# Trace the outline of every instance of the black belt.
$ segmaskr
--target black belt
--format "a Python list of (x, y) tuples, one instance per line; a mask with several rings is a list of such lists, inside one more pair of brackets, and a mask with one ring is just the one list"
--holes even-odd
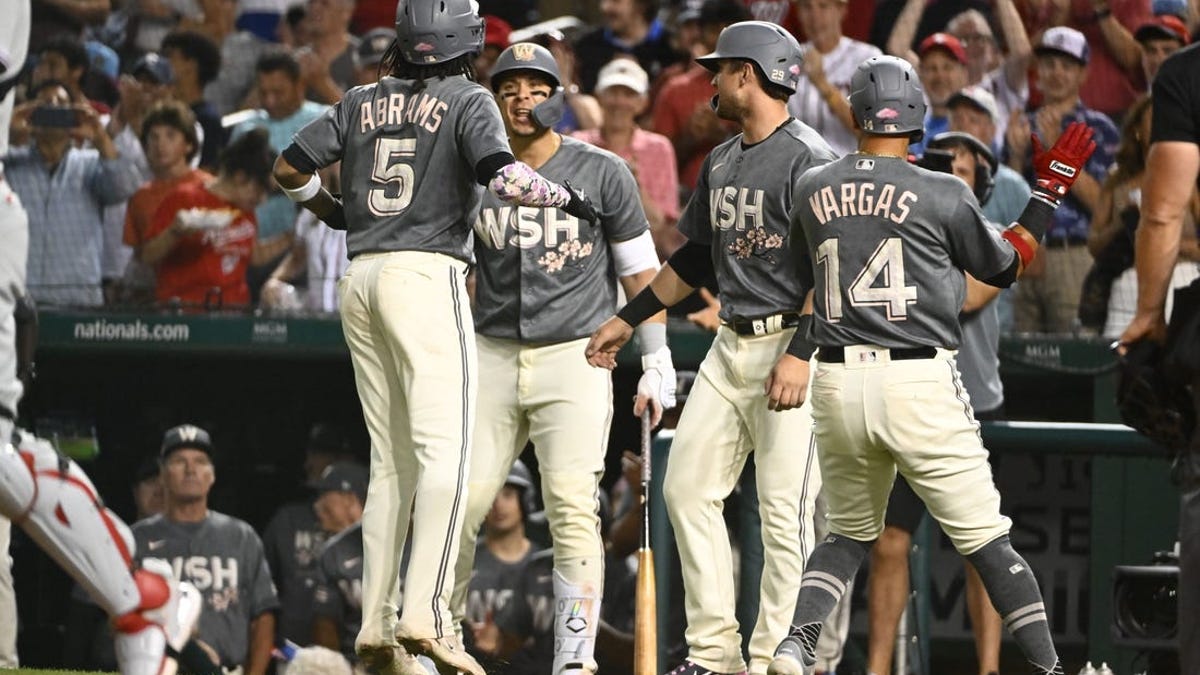
[[(915, 347), (917, 348), (885, 349), (880, 347), (880, 351), (888, 351), (891, 360), (906, 360), (931, 359), (937, 356), (937, 349), (933, 347)], [(819, 361), (829, 363), (845, 363), (844, 347), (819, 347), (817, 357)]]
[(757, 319), (747, 319), (737, 318), (727, 324), (737, 334), (743, 336), (761, 336), (776, 333), (788, 328), (798, 327), (800, 320), (800, 314), (795, 312), (785, 312), (774, 315)]
[(1087, 245), (1087, 237), (1082, 237), (1070, 236), (1068, 237), (1045, 237), (1042, 244), (1043, 246), (1053, 248), (1067, 248)]

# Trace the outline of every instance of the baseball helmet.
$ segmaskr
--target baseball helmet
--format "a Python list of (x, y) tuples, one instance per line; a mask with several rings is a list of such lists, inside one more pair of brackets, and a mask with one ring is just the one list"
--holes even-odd
[(985, 205), (992, 195), (995, 183), (995, 175), (998, 170), (998, 165), (994, 154), (989, 147), (971, 135), (963, 132), (953, 131), (947, 131), (934, 136), (929, 142), (927, 148), (936, 150), (941, 149), (952, 149), (956, 147), (964, 147), (975, 154), (977, 159), (974, 186), (974, 193), (980, 205)]
[(874, 56), (860, 64), (851, 78), (849, 102), (854, 116), (864, 133), (873, 135), (908, 136), (914, 143), (924, 138), (924, 123), (926, 108), (923, 90), (918, 76), (911, 64), (904, 60), (893, 56)]
[(464, 54), (474, 54), (481, 50), (484, 39), (484, 20), (479, 16), (477, 0), (399, 0), (396, 10), (395, 28), (398, 48), (406, 61), (419, 65), (430, 65), (444, 63)]
[(536, 505), (537, 491), (530, 472), (524, 463), (518, 459), (513, 464), (505, 480), (505, 485), (517, 487), (521, 492), (521, 503), (523, 514), (527, 516), (536, 511)]
[(713, 53), (697, 58), (696, 62), (714, 73), (719, 67), (719, 61), (723, 59), (738, 59), (752, 61), (768, 81), (792, 93), (796, 91), (802, 72), (803, 57), (800, 45), (794, 36), (776, 24), (760, 21), (745, 21), (729, 25), (720, 33), (716, 47)]
[(524, 71), (539, 74), (550, 80), (553, 90), (552, 94), (545, 100), (535, 106), (531, 113), (534, 123), (543, 128), (552, 128), (563, 118), (565, 105), (565, 96), (557, 63), (552, 53), (546, 48), (530, 42), (521, 42), (509, 46), (498, 56), (490, 74), (493, 91), (497, 91), (504, 74)]

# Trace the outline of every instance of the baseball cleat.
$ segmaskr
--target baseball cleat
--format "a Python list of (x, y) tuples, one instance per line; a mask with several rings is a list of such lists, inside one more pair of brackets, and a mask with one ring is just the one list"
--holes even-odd
[(364, 664), (380, 675), (429, 675), (430, 671), (423, 666), (419, 661), (402, 647), (390, 645), (376, 644), (378, 645), (361, 645), (356, 647), (356, 652)]
[(436, 638), (408, 638), (397, 635), (397, 638), (405, 649), (411, 654), (427, 656), (433, 661), (441, 675), (487, 675), (481, 665), (469, 654), (465, 651), (461, 644), (455, 636), (451, 636)]
[(666, 675), (746, 675), (746, 671), (741, 671), (737, 673), (718, 673), (702, 666), (690, 660), (685, 660), (684, 663), (672, 670)]
[(773, 659), (769, 665), (767, 671), (768, 675), (806, 675), (806, 671), (803, 665), (803, 648), (797, 637), (789, 636), (782, 641), (775, 651)]

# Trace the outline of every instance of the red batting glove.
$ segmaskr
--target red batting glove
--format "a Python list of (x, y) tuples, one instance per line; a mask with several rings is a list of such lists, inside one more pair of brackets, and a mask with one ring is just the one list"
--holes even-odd
[(1037, 133), (1031, 134), (1033, 153), (1033, 166), (1036, 177), (1036, 183), (1033, 190), (1033, 196), (1055, 208), (1066, 195), (1095, 149), (1097, 144), (1092, 140), (1093, 132), (1091, 128), (1082, 122), (1072, 122), (1049, 151), (1044, 150)]

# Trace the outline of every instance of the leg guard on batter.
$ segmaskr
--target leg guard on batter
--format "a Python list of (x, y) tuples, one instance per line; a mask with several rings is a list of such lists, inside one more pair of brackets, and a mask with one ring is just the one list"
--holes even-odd
[(41, 548), (69, 573), (110, 616), (116, 633), (117, 656), (123, 675), (159, 675), (174, 672), (175, 664), (163, 656), (169, 633), (180, 635), (187, 629), (179, 612), (179, 586), (174, 582), (169, 565), (164, 562), (131, 572), (134, 538), (126, 525), (102, 504), (91, 481), (77, 465), (57, 453), (50, 443), (23, 432), (16, 432), (13, 443), (0, 443), (0, 513), (25, 529)]
[(594, 657), (595, 646), (599, 625), (599, 614), (601, 597), (599, 588), (592, 584), (575, 585), (569, 582), (556, 568), (553, 573), (553, 586), (555, 601), (554, 635), (555, 645), (552, 675), (593, 675), (599, 669)]

